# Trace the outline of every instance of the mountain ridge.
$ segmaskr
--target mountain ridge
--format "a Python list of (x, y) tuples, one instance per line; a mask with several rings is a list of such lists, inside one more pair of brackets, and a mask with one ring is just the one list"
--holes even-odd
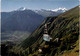
[[(70, 10), (62, 14), (57, 17), (47, 17), (48, 21), (47, 19), (46, 24), (48, 22), (52, 22), (49, 26), (49, 32), (53, 39), (52, 41), (57, 38), (59, 38), (61, 42), (57, 43), (59, 44), (55, 43), (57, 44), (55, 45), (59, 45), (57, 48), (56, 52), (59, 53), (63, 51), (68, 50), (66, 51), (71, 50), (71, 46), (73, 46), (76, 41), (78, 41), (78, 39), (79, 35), (78, 37), (79, 29), (79, 17), (78, 12), (79, 14), (78, 10), (79, 11), (78, 7), (79, 9), (78, 5), (77, 7), (73, 8)], [(34, 49), (36, 48), (39, 46), (37, 45), (42, 46), (43, 46), (44, 42), (42, 39), (43, 30), (44, 26), (45, 23), (42, 23), (29, 37), (29, 38), (24, 40), (21, 44), (23, 48), (27, 48), (28, 49), (27, 47), (31, 46), (33, 50)], [(53, 55), (53, 54), (57, 55), (57, 54), (53, 52), (54, 51), (56, 50), (54, 49), (53, 48), (52, 53), (49, 55)], [(51, 21), (52, 19), (56, 18), (55, 20)], [(67, 43), (67, 45), (65, 44), (64, 46), (64, 43)], [(69, 41), (69, 43), (66, 42)], [(32, 52), (36, 53), (33, 51), (32, 51)], [(38, 54), (39, 53), (35, 54), (38, 55)], [(58, 54), (58, 56), (59, 55), (61, 54)], [(72, 43), (73, 45), (71, 45)], [(33, 48), (34, 46), (35, 48)], [(78, 53), (77, 54), (78, 56)]]

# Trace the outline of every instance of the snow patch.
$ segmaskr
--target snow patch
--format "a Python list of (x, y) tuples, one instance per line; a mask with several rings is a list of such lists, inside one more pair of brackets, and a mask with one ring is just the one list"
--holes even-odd
[(27, 9), (24, 7), (22, 7), (16, 10), (17, 11), (23, 11)]
[(57, 8), (59, 9), (50, 10), (56, 12), (60, 11), (64, 12), (68, 10), (65, 8)]

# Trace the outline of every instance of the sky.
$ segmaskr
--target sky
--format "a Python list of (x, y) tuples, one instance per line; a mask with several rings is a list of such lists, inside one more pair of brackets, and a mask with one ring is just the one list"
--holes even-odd
[(79, 5), (79, 1), (77, 0), (1, 0), (1, 11), (3, 12), (7, 12), (12, 11), (21, 7), (25, 7), (26, 8), (35, 10), (42, 9), (54, 9), (61, 8), (65, 8), (69, 9), (74, 8), (74, 7)]

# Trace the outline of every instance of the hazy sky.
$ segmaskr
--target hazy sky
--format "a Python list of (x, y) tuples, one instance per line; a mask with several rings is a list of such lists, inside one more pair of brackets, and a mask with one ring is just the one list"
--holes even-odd
[(31, 9), (55, 9), (60, 7), (64, 8), (64, 7), (68, 9), (70, 9), (78, 5), (79, 5), (79, 4), (78, 0), (1, 0), (1, 5), (2, 11), (7, 11), (5, 12), (10, 11), (17, 9), (21, 7), (23, 7)]

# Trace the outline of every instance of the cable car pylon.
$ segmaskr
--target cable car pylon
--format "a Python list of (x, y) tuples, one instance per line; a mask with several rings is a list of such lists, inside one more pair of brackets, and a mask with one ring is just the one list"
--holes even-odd
[(44, 27), (43, 39), (45, 43), (44, 46), (40, 47), (39, 46), (38, 52), (39, 50), (39, 56), (42, 56), (46, 54), (46, 53), (50, 51), (51, 41), (52, 38), (50, 36), (48, 32), (48, 24), (50, 24), (50, 22), (48, 23), (45, 22)]
[(48, 24), (47, 22), (44, 26), (44, 30), (43, 39), (44, 41), (48, 41), (49, 42), (52, 38), (49, 36), (48, 31)]

